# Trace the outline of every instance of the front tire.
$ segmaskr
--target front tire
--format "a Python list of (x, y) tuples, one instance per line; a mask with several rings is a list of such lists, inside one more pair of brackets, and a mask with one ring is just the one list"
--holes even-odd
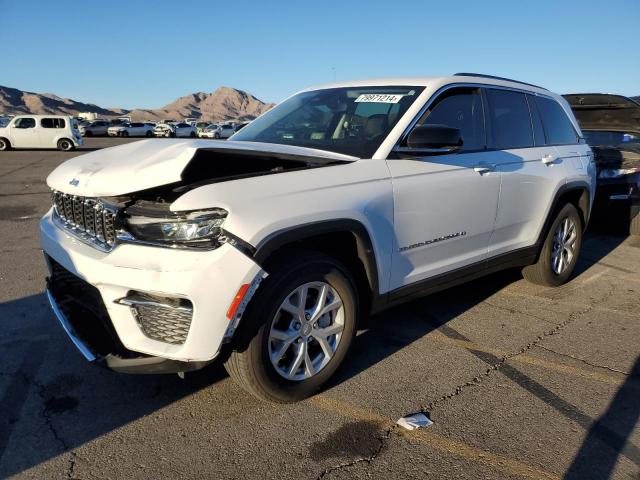
[(250, 303), (241, 321), (232, 353), (225, 364), (228, 373), (240, 386), (259, 399), (272, 402), (287, 403), (301, 400), (315, 394), (333, 374), (342, 362), (355, 335), (358, 311), (356, 290), (350, 274), (341, 264), (329, 257), (315, 253), (297, 255), (295, 262), (290, 261), (274, 267)]
[(129, 135), (130, 134), (126, 131), (122, 131), (121, 134), (122, 137), (128, 137)]
[(11, 145), (9, 141), (7, 139), (3, 138), (0, 137), (0, 151), (6, 151), (11, 149)]
[(68, 139), (64, 138), (59, 140), (57, 144), (57, 148), (62, 151), (69, 151), (73, 150), (74, 146), (73, 142)]
[(147, 137), (151, 137), (153, 136), (153, 132), (151, 131), (147, 131), (145, 135)]
[(534, 284), (553, 287), (564, 284), (573, 273), (581, 247), (583, 227), (581, 218), (576, 207), (572, 204), (565, 204), (557, 214), (546, 236), (537, 262), (524, 268), (522, 272), (525, 279)]

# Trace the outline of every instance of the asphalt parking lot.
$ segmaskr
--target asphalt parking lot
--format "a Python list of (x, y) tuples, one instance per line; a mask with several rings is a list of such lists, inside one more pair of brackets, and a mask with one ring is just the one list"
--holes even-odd
[[(527, 284), (516, 271), (503, 272), (400, 307), (368, 320), (359, 334), (346, 365), (323, 393), (302, 403), (283, 406), (262, 403), (243, 393), (216, 364), (181, 380), (176, 376), (128, 376), (103, 370), (84, 362), (57, 324), (42, 293), (46, 271), (38, 241), (38, 219), (49, 207), (50, 199), (44, 178), (61, 162), (84, 151), (134, 140), (92, 138), (77, 152), (37, 151), (0, 152), (0, 451), (0, 478), (293, 478), (297, 479), (380, 478), (507, 478), (640, 479), (640, 238), (622, 236), (603, 229), (586, 234), (576, 277), (565, 286), (552, 290)], [(434, 425), (411, 433), (393, 425), (400, 416), (421, 410), (428, 411)]]

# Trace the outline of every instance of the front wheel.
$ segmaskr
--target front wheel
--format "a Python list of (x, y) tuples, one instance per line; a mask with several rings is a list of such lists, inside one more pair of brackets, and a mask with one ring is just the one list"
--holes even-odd
[(122, 131), (121, 134), (122, 137), (127, 137), (129, 136), (129, 132), (127, 131)]
[(525, 279), (533, 283), (546, 286), (559, 286), (566, 282), (574, 270), (581, 247), (582, 235), (582, 221), (577, 209), (573, 204), (565, 204), (557, 214), (547, 234), (537, 262), (524, 268), (522, 272)]
[(4, 151), (12, 149), (11, 148), (10, 142), (6, 139), (4, 138), (0, 138), (0, 151)]
[(62, 151), (69, 151), (73, 149), (74, 148), (74, 144), (68, 139), (60, 139), (57, 144), (58, 149)]
[(148, 132), (147, 130), (145, 136), (148, 137), (152, 137), (153, 135), (152, 131), (149, 130)]
[(250, 303), (242, 319), (233, 350), (225, 366), (231, 377), (243, 388), (258, 398), (267, 401), (285, 403), (299, 401), (317, 392), (334, 373), (345, 357), (356, 331), (357, 307), (357, 295), (351, 275), (341, 264), (324, 255), (309, 253), (297, 257), (295, 262), (289, 262), (273, 269), (270, 275), (263, 283)]

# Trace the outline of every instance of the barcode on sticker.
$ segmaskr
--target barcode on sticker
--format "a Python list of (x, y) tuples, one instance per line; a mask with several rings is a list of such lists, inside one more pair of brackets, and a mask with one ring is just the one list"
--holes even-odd
[(399, 102), (405, 95), (401, 94), (362, 94), (356, 98), (355, 102), (358, 103), (362, 102), (371, 103), (387, 103), (394, 104)]

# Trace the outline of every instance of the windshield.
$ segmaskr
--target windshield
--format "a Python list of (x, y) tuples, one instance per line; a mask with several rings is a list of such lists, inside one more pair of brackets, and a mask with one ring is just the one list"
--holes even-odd
[(348, 87), (317, 90), (298, 94), (278, 105), (245, 127), (233, 136), (233, 140), (271, 143), (300, 146), (331, 151), (363, 158), (371, 157), (397, 122), (421, 93), (425, 87), (395, 86), (383, 87)]
[(600, 146), (619, 147), (632, 146), (637, 147), (640, 143), (640, 136), (633, 134), (621, 132), (605, 131), (583, 131), (585, 139), (590, 146)]

